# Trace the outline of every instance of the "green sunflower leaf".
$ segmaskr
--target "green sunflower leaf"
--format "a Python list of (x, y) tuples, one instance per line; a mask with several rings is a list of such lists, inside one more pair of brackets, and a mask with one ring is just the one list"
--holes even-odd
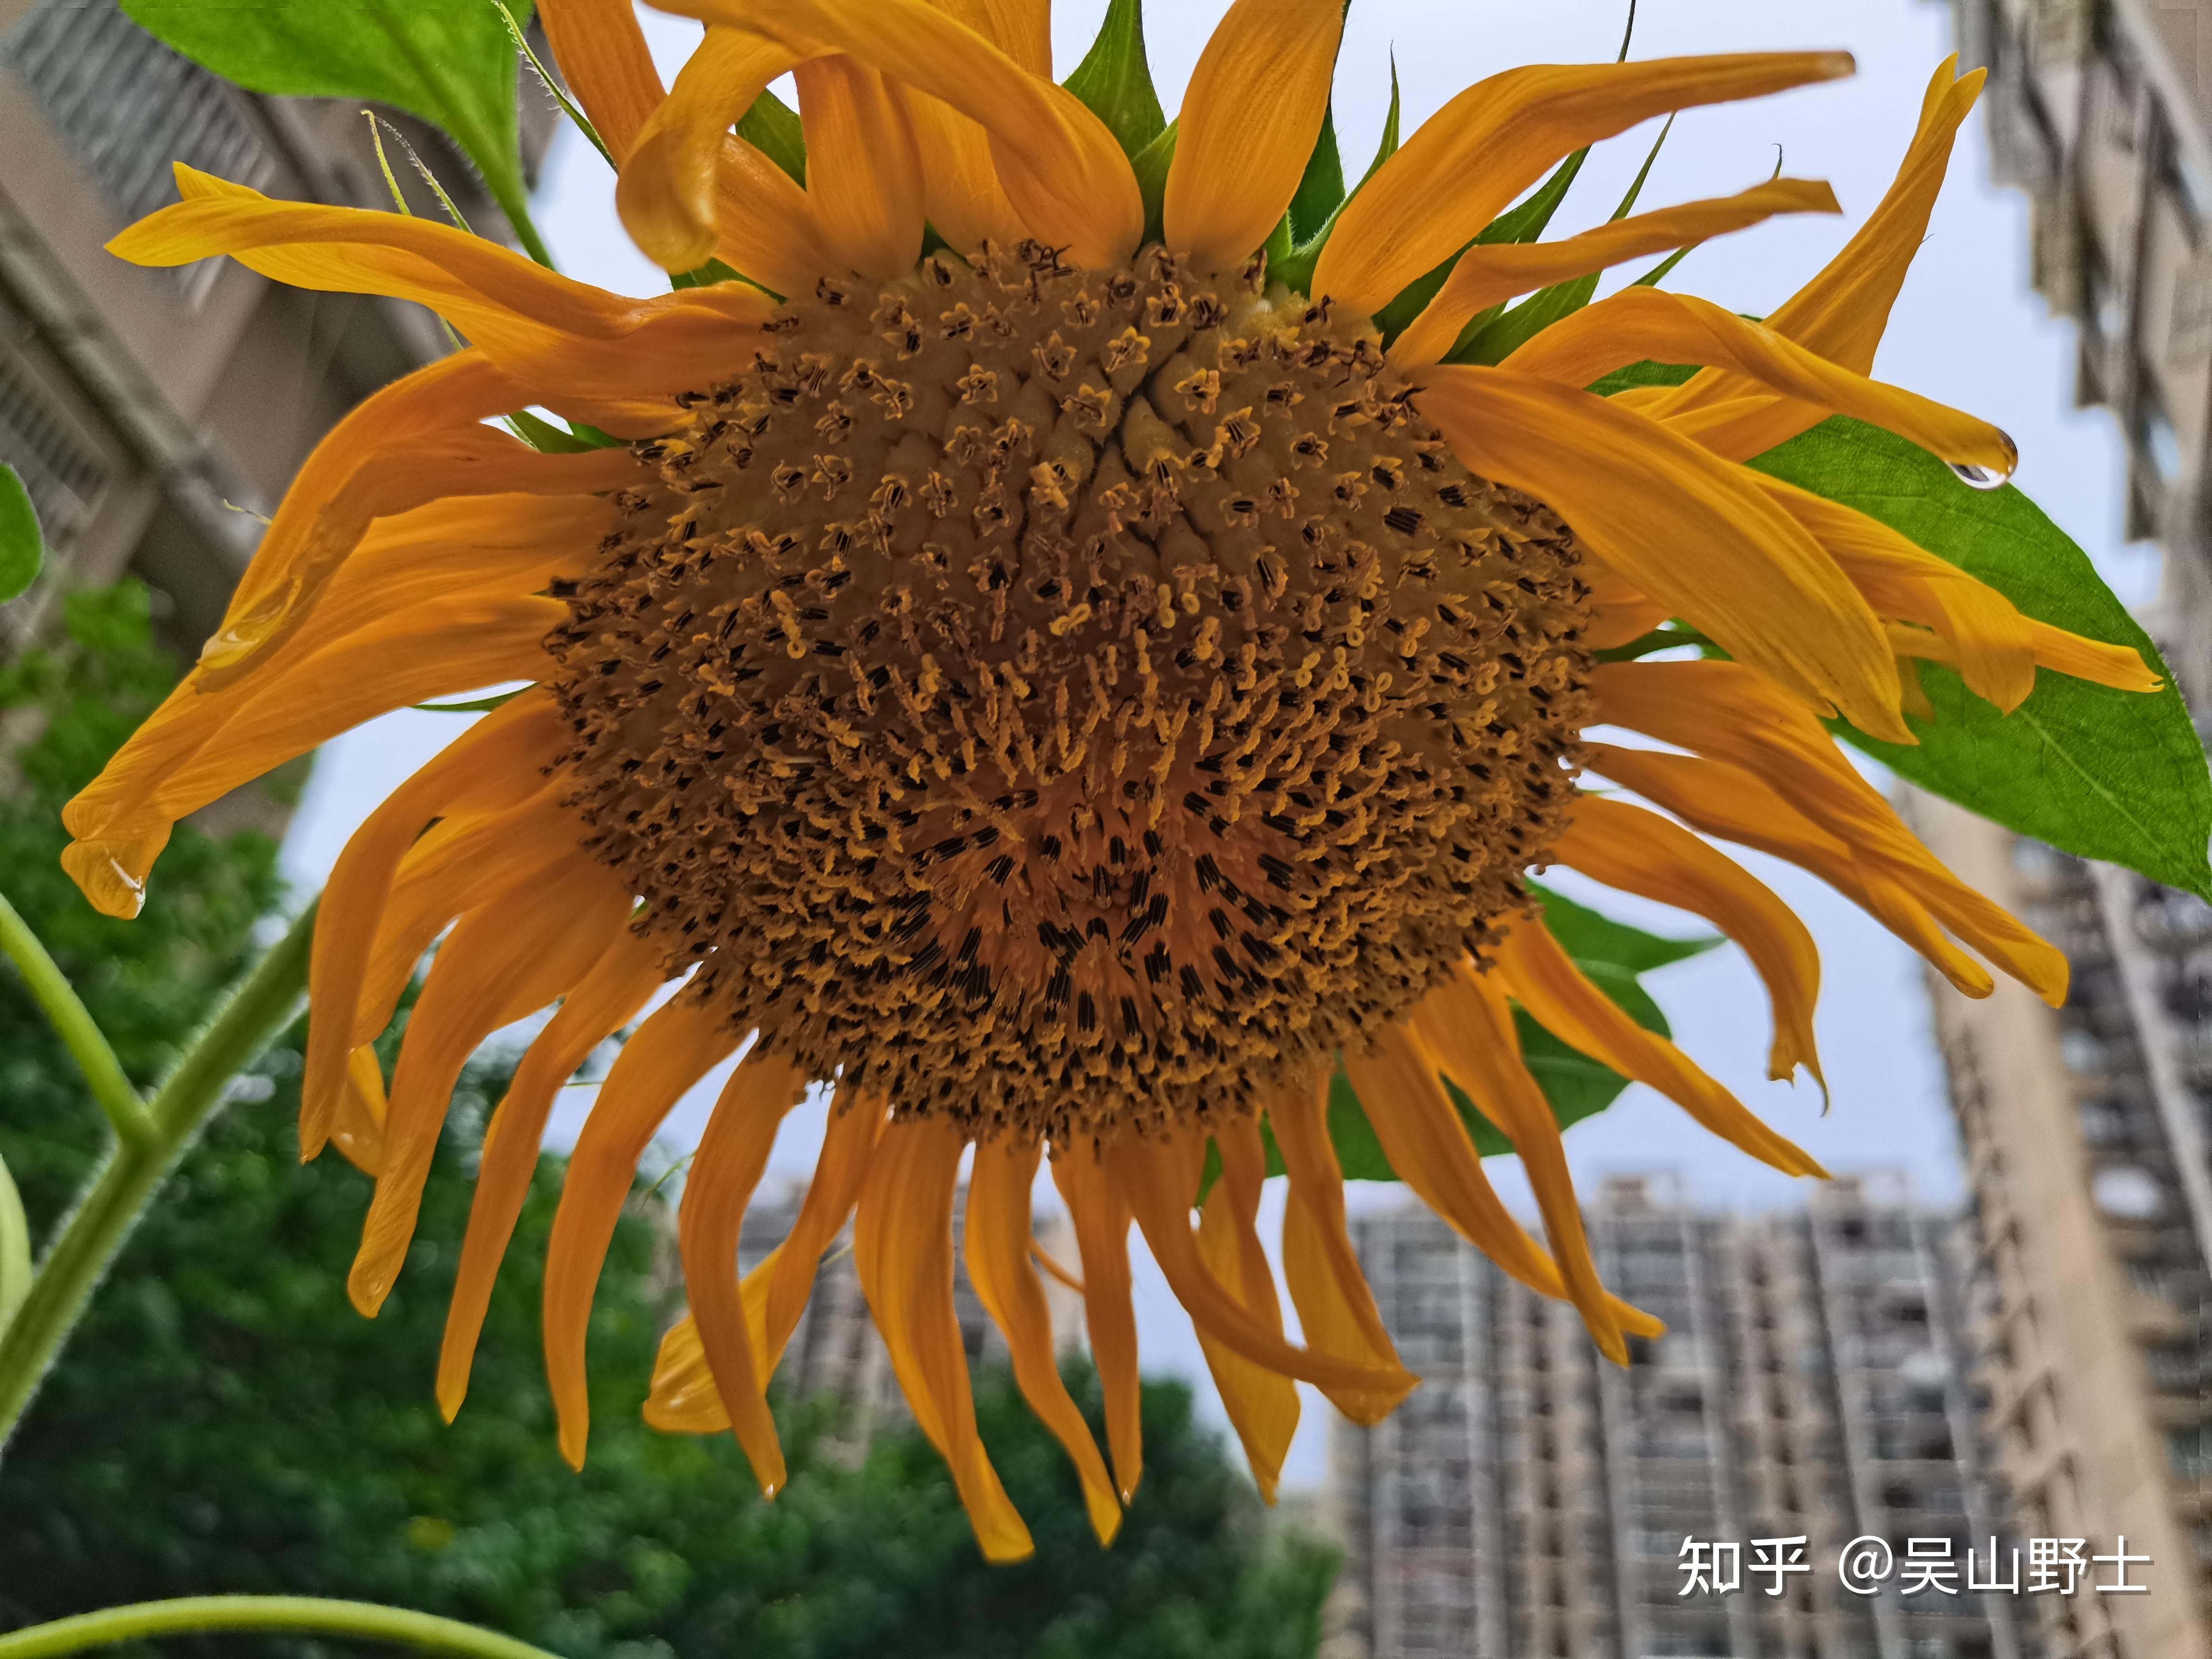
[(806, 150), (799, 114), (771, 91), (763, 91), (736, 125), (736, 134), (763, 154), (803, 188), (806, 179)]
[(566, 428), (525, 410), (505, 417), (514, 434), (539, 452), (548, 453), (582, 453), (599, 449), (623, 447), (624, 441), (592, 426), (576, 422)]
[(1168, 124), (1150, 73), (1145, 45), (1141, 0), (1110, 0), (1106, 15), (1090, 50), (1063, 84), (1106, 125), (1127, 155), (1133, 160), (1161, 137)]
[(15, 599), (28, 590), (41, 571), (44, 555), (43, 539), (36, 510), (21, 478), (12, 467), (0, 463), (0, 604)]
[(1315, 237), (1331, 219), (1346, 198), (1340, 153), (1334, 125), (1333, 103), (1325, 110), (1324, 119), (1306, 168), (1288, 209), (1287, 223), (1293, 240), (1301, 243)]
[(1164, 187), (1176, 149), (1177, 122), (1170, 121), (1151, 142), (1130, 158), (1132, 170), (1139, 185), (1146, 220), (1143, 239), (1147, 244), (1162, 240)]
[(518, 29), (529, 21), (531, 0), (475, 0), (430, 5), (420, 0), (281, 0), (246, 7), (230, 0), (123, 0), (123, 9), (140, 26), (191, 60), (249, 90), (270, 94), (367, 100), (402, 109), (438, 126), (464, 150), (532, 258), (550, 263), (528, 216), (517, 131), (518, 54), (509, 32), (508, 17)]
[[(1544, 923), (1587, 976), (1643, 1026), (1664, 1036), (1669, 1030), (1662, 1012), (1640, 981), (1639, 975), (1711, 949), (1721, 942), (1717, 938), (1672, 939), (1646, 933), (1532, 883), (1530, 891), (1542, 902)], [(1517, 1007), (1514, 1015), (1525, 1064), (1537, 1081), (1562, 1129), (1607, 1107), (1628, 1085), (1626, 1079), (1564, 1042)], [(1348, 1079), (1340, 1070), (1332, 1081), (1328, 1117), (1329, 1131), (1346, 1179), (1396, 1180)], [(1446, 1087), (1483, 1157), (1510, 1153), (1513, 1147), (1463, 1092), (1447, 1082)], [(1270, 1142), (1270, 1172), (1282, 1168)]]
[(2027, 700), (2009, 715), (1969, 693), (1951, 669), (1923, 664), (1921, 680), (1938, 717), (1931, 723), (1907, 715), (1917, 746), (1890, 745), (1837, 722), (1838, 733), (1911, 782), (2021, 834), (2070, 854), (2124, 866), (2165, 884), (2211, 898), (2212, 786), (2203, 746), (2155, 648), (2076, 544), (2014, 486), (1983, 491), (1966, 485), (1941, 460), (1905, 441), (1863, 422), (1836, 416), (1752, 461), (1754, 467), (1869, 514), (1996, 589), (2028, 616), (2090, 638), (2133, 647), (2168, 687), (2157, 694), (2124, 693), (2044, 671)]

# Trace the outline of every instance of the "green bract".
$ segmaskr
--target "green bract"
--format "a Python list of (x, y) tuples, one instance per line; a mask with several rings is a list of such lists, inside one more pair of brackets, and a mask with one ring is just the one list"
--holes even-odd
[(43, 562), (43, 540), (36, 511), (19, 476), (12, 467), (0, 463), (0, 604), (15, 599), (28, 590), (40, 574)]

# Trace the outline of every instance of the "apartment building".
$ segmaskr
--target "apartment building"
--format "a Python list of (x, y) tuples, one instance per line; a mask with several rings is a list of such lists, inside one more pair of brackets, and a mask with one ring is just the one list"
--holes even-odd
[[(2040, 1651), (2013, 1595), (1954, 1590), (1907, 1595), (1895, 1575), (1862, 1595), (1845, 1589), (1838, 1563), (1853, 1540), (1877, 1539), (1902, 1563), (1914, 1543), (1956, 1564), (1997, 1534), (2006, 1553), (2015, 1543), (1984, 1463), (1960, 1336), (1961, 1267), (1948, 1220), (1913, 1204), (1895, 1178), (1848, 1178), (1813, 1192), (1802, 1210), (1750, 1218), (1698, 1210), (1660, 1176), (1607, 1182), (1588, 1215), (1600, 1269), (1616, 1293), (1666, 1319), (1669, 1330), (1620, 1370), (1598, 1357), (1573, 1310), (1511, 1282), (1428, 1213), (1409, 1209), (1358, 1219), (1355, 1241), (1384, 1316), (1425, 1385), (1376, 1429), (1335, 1428), (1329, 1512), (1347, 1551), (1331, 1659), (1638, 1659), (1668, 1654), (1732, 1659), (2034, 1659)], [(1740, 1586), (1720, 1594), (1703, 1562)], [(1790, 1569), (1762, 1580), (1757, 1560)]]

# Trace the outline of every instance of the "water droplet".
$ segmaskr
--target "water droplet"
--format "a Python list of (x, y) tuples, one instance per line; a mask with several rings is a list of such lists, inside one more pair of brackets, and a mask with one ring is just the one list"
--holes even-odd
[(2003, 487), (2008, 481), (2007, 475), (1991, 469), (1972, 464), (1953, 463), (1950, 468), (1960, 479), (1972, 488), (1981, 490), (1993, 490)]

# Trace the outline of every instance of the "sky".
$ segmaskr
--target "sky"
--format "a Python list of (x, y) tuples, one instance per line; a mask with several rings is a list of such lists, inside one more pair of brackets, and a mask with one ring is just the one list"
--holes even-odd
[[(1927, 78), (1952, 49), (1949, 7), (1916, 0), (1643, 0), (1631, 56), (1841, 46), (1856, 56), (1856, 77), (1768, 99), (1685, 112), (1654, 164), (1640, 207), (1733, 192), (1782, 170), (1832, 182), (1844, 215), (1785, 218), (1705, 245), (1668, 283), (1750, 315), (1768, 313), (1833, 254), (1881, 197), (1912, 131)], [(2125, 600), (2147, 604), (2155, 592), (2155, 552), (2120, 542), (2124, 460), (2118, 431), (2106, 412), (2073, 408), (2074, 326), (2051, 319), (2028, 285), (2027, 198), (1993, 182), (1980, 114), (1961, 133), (1947, 184), (1876, 361), (1875, 375), (1993, 420), (2015, 437), (2023, 458), (2015, 481), (2087, 550)], [(1661, 971), (1648, 981), (1686, 1051), (1832, 1170), (1902, 1169), (1923, 1201), (1948, 1205), (1960, 1195), (1960, 1175), (1918, 961), (1864, 915), (1794, 868), (1731, 848), (1806, 918), (1823, 952), (1824, 983), (1817, 1027), (1832, 1097), (1765, 1080), (1766, 1000), (1741, 953), (1729, 946)], [(1349, 174), (1364, 170), (1385, 118), (1395, 59), (1407, 131), (1465, 86), (1520, 63), (1609, 60), (1619, 47), (1625, 8), (1618, 0), (1356, 0), (1338, 66), (1334, 110)], [(1586, 1189), (1609, 1173), (1669, 1170), (1700, 1202), (1757, 1209), (1796, 1202), (1796, 1184), (1707, 1136), (1668, 1102), (1636, 1085), (1609, 1110), (1567, 1132), (1570, 1163)], [(349, 833), (404, 777), (464, 728), (464, 717), (404, 712), (361, 727), (322, 751), (284, 853), (288, 872), (303, 893), (318, 888)], [(665, 279), (625, 239), (613, 210), (611, 173), (588, 146), (564, 130), (547, 162), (537, 203), (539, 226), (565, 272), (622, 292), (659, 292)], [(1608, 218), (1657, 134), (1655, 122), (1597, 148), (1551, 228), (1560, 236)], [(1218, 1420), (1195, 1340), (1155, 1268), (1139, 1261), (1138, 1317), (1146, 1368), (1188, 1375)], [(1153, 74), (1170, 112), (1225, 0), (1152, 5), (1147, 25)], [(1310, 1390), (1285, 1478), (1289, 1487), (1319, 1485), (1325, 1467), (1327, 1407)], [(1054, 11), (1056, 72), (1065, 76), (1089, 46), (1106, 0), (1060, 0)], [(1699, 933), (1695, 919), (1553, 875), (1560, 888), (1660, 933)], [(770, 1180), (805, 1175), (824, 1120), (820, 1107), (793, 1114), (776, 1148)], [(686, 1097), (663, 1132), (668, 1155), (694, 1145), (721, 1079), (718, 1073)], [(647, 12), (654, 52), (672, 76), (697, 26)], [(1528, 1187), (1511, 1159), (1494, 1159), (1489, 1171), (1510, 1205), (1533, 1215)], [(571, 1089), (550, 1137), (572, 1139), (591, 1092)], [(1354, 1183), (1355, 1210), (1403, 1202), (1395, 1186)]]

